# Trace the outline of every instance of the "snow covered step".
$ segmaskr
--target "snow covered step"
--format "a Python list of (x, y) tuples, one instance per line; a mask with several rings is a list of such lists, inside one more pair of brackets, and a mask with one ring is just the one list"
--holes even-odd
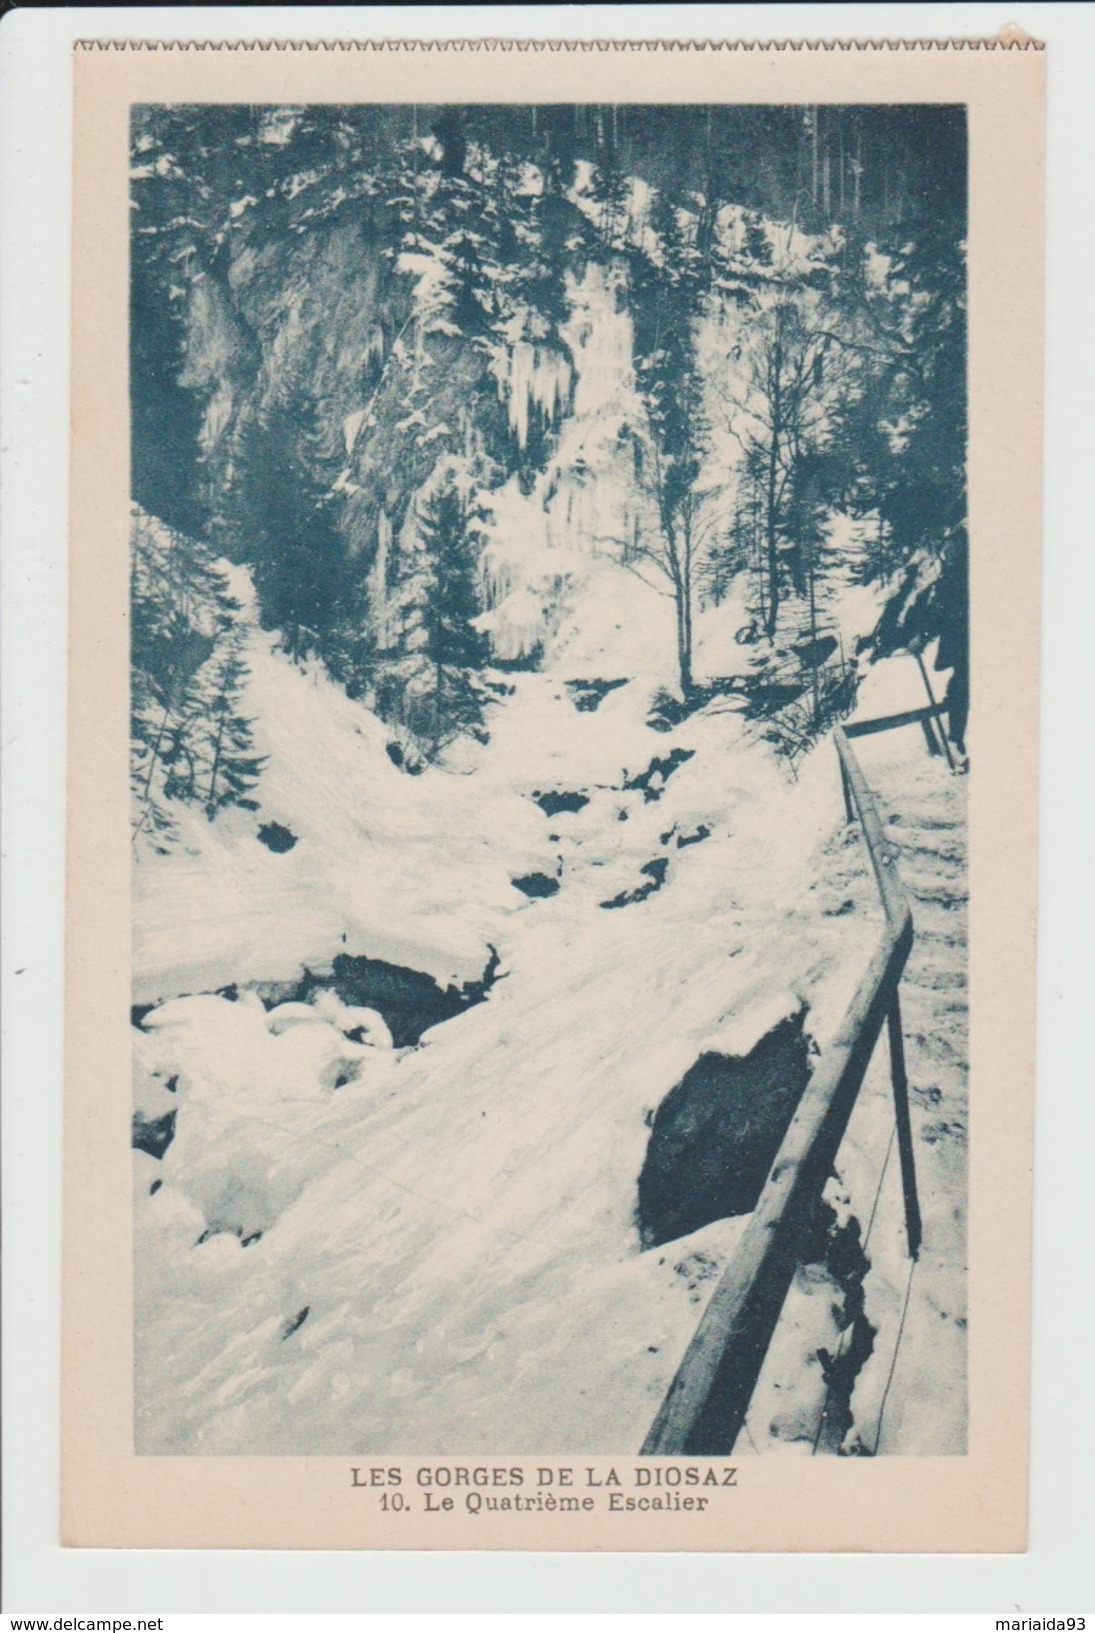
[(960, 1002), (963, 1008), (969, 1008), (965, 996), (966, 989), (964, 983), (956, 979), (953, 972), (944, 968), (919, 965), (912, 968), (907, 967), (901, 983), (901, 992), (903, 1008), (912, 1002), (917, 994), (924, 994), (925, 1001), (935, 1005), (931, 1012), (935, 1013), (953, 1006), (945, 1000), (950, 999), (956, 1007)]
[(907, 850), (895, 844), (902, 879), (908, 894), (915, 894), (923, 889), (933, 893), (944, 891), (949, 897), (965, 902), (968, 894), (968, 862), (966, 858), (939, 854), (927, 849)]
[[(949, 811), (945, 805), (935, 809), (927, 809), (927, 802), (923, 801), (920, 807), (907, 816), (891, 809), (885, 820), (887, 828), (891, 830), (895, 842), (900, 842), (901, 836), (908, 835), (922, 840), (926, 836), (938, 836), (945, 842), (946, 836), (964, 832), (964, 816), (959, 810)], [(928, 793), (929, 800), (935, 791), (931, 789)]]
[(916, 907), (934, 909), (963, 916), (966, 911), (966, 898), (956, 896), (944, 887), (935, 887), (924, 884), (908, 884), (908, 891)]
[[(869, 1455), (956, 1454), (965, 1447), (966, 1192), (968, 1073), (966, 781), (920, 755), (899, 760), (894, 748), (888, 761), (867, 774), (887, 813), (887, 834), (899, 852), (899, 868), (913, 907), (914, 941), (900, 987), (914, 1154), (925, 1239), (917, 1262), (910, 1261), (905, 1250), (898, 1165), (892, 1153), (883, 1167), (867, 1250), (873, 1265), (865, 1280), (865, 1313), (874, 1328), (872, 1351), (857, 1377), (850, 1405), (852, 1422), (844, 1449)], [(894, 1121), (885, 1050), (872, 1065), (878, 1135)]]
[(905, 828), (889, 830), (888, 837), (898, 850), (907, 865), (937, 864), (962, 869), (966, 867), (968, 860), (965, 846), (953, 838), (935, 838), (937, 831), (923, 830), (918, 833)]

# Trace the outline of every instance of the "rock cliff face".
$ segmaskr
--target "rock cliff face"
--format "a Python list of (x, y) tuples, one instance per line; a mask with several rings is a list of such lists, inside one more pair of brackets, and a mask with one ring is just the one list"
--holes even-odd
[[(527, 311), (510, 317), (501, 333), (464, 333), (421, 287), (428, 277), (397, 270), (398, 249), (372, 219), (325, 226), (280, 242), (240, 236), (213, 265), (189, 270), (177, 390), (199, 406), (193, 504), (214, 544), (255, 571), (264, 623), (283, 630), (291, 647), (314, 647), (346, 681), (379, 650), (391, 649), (409, 578), (420, 568), (421, 511), (449, 487), (462, 493), (466, 514), (490, 525), (483, 499), (515, 477), (518, 492), (540, 485), (556, 430), (573, 401), (574, 359), (563, 339), (529, 341)], [(495, 561), (479, 575), (481, 611), (487, 613), (513, 589), (513, 575)], [(499, 633), (500, 657), (522, 657), (529, 642)], [(486, 546), (485, 527), (471, 542)]]
[[(441, 257), (402, 253), (389, 223), (370, 213), (286, 236), (237, 232), (207, 265), (190, 255), (186, 287), (177, 290), (179, 353), (174, 382), (176, 424), (198, 412), (187, 522), (227, 556), (253, 568), (263, 624), (281, 631), (291, 652), (316, 651), (353, 694), (384, 699), (383, 668), (405, 657), (418, 580), (432, 570), (423, 555), (430, 511), (446, 493), (457, 491), (477, 612), (492, 658), (504, 664), (534, 662), (559, 626), (572, 573), (591, 556), (628, 546), (645, 505), (636, 482), (631, 438), (640, 416), (631, 378), (632, 326), (620, 297), (626, 269), (618, 256), (590, 262), (577, 235), (563, 269), (561, 305), (554, 321), (503, 292), (496, 297), (497, 315), (460, 323)], [(585, 217), (570, 204), (578, 228)]]
[[(961, 400), (962, 201), (956, 196), (926, 249), (884, 252), (865, 236), (880, 207), (857, 187), (852, 220), (786, 195), (805, 136), (791, 109), (754, 130), (747, 111), (674, 110), (672, 142), (648, 110), (409, 109), (138, 108), (133, 125), (132, 387), (134, 499), (143, 512), (251, 570), (260, 621), (294, 658), (317, 656), (352, 697), (365, 699), (394, 729), (411, 761), (483, 726), (489, 664), (531, 667), (575, 639), (581, 598), (600, 557), (626, 568), (674, 603), (679, 690), (693, 693), (693, 621), (740, 579), (756, 633), (760, 679), (791, 665), (777, 703), (809, 695), (809, 742), (849, 693), (836, 606), (850, 571), (885, 578), (959, 537), (963, 504)], [(916, 138), (878, 125), (877, 152), (913, 195), (958, 138), (942, 115)], [(911, 321), (940, 334), (937, 389), (915, 403), (903, 360)], [(873, 522), (877, 559), (847, 562), (831, 541), (833, 514)], [(907, 494), (932, 490), (940, 524), (925, 542)], [(940, 477), (934, 450), (943, 431), (957, 463)], [(883, 434), (895, 422), (919, 428), (896, 450)], [(919, 597), (911, 622), (939, 624), (938, 608)], [(761, 142), (766, 166), (743, 166), (750, 142)]]

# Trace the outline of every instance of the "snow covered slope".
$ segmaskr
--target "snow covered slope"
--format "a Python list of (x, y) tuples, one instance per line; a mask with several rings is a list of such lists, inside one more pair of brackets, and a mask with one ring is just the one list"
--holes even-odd
[[(744, 1221), (716, 1221), (684, 1240), (641, 1253), (634, 1208), (651, 1113), (705, 1049), (744, 1055), (778, 1018), (809, 1002), (808, 1029), (824, 1048), (877, 935), (877, 913), (855, 835), (843, 833), (835, 759), (822, 749), (793, 784), (721, 699), (666, 734), (645, 723), (654, 677), (630, 680), (581, 708), (583, 673), (518, 674), (490, 718), (491, 743), (413, 778), (391, 765), (381, 724), (320, 677), (293, 667), (255, 634), (250, 701), (268, 763), (260, 784), (261, 812), (194, 826), (198, 856), (157, 858), (137, 866), (139, 988), (147, 1001), (328, 968), (340, 951), (408, 964), (445, 982), (478, 977), (497, 948), (497, 977), (485, 1001), (426, 1033), (418, 1047), (394, 1051), (380, 1028), (324, 991), (311, 1003), (267, 1011), (256, 996), (178, 998), (150, 1012), (137, 1033), (142, 1115), (176, 1117), (163, 1160), (136, 1152), (138, 1442), (145, 1452), (618, 1451), (637, 1448)], [(908, 733), (894, 749), (913, 789), (923, 789), (923, 745)], [(270, 853), (253, 836), (262, 820), (283, 823), (298, 839), (286, 854)], [(789, 1312), (788, 1366), (817, 1339), (803, 1313)], [(862, 1134), (862, 1163), (877, 1164), (890, 1133), (882, 1113)], [(750, 1420), (755, 1441), (803, 1448), (803, 1433)], [(534, 873), (558, 884), (556, 893), (531, 900), (511, 881)], [(549, 791), (578, 797), (567, 810), (536, 803)]]

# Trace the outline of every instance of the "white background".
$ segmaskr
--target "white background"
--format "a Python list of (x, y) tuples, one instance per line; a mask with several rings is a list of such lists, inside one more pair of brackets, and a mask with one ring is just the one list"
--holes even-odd
[[(1095, 12), (1085, 5), (1024, 4), (1014, 13), (986, 4), (365, 8), (97, 8), (10, 12), (0, 30), (0, 150), (3, 220), (2, 440), (4, 853), (6, 909), (4, 951), (4, 1609), (8, 1614), (153, 1616), (174, 1611), (980, 1611), (1002, 1616), (1071, 1615), (1095, 1608), (1092, 1550), (1095, 1348), (1091, 1279), (1095, 1084), (1092, 1063), (1093, 804), (1095, 539), (1092, 511), (1095, 257)], [(1013, 1557), (537, 1556), (62, 1552), (57, 1548), (66, 546), (70, 44), (75, 37), (383, 37), (896, 38), (991, 35), (1011, 20), (1048, 42), (1049, 130), (1048, 330), (1036, 1171), (1032, 1516), (1030, 1553)]]

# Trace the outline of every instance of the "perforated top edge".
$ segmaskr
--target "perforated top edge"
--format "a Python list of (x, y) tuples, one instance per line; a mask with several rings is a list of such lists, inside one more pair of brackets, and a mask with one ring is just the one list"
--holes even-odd
[(675, 52), (679, 53), (801, 51), (813, 53), (927, 51), (935, 52), (976, 51), (1044, 51), (1045, 42), (1015, 35), (995, 38), (916, 39), (794, 40), (745, 41), (741, 40), (533, 40), (487, 39), (423, 40), (173, 40), (87, 39), (74, 41), (75, 51), (152, 52), (256, 51), (391, 52), (589, 52)]

